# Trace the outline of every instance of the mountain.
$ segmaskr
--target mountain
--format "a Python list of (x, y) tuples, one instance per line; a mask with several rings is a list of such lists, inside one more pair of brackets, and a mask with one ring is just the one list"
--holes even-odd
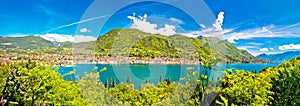
[(196, 38), (188, 37), (178, 34), (170, 36), (165, 36), (158, 34), (154, 34), (146, 33), (136, 29), (116, 29), (112, 30), (104, 35), (97, 38), (97, 41), (75, 43), (71, 42), (54, 42), (48, 41), (40, 37), (35, 36), (17, 37), (0, 37), (1, 48), (16, 48), (26, 50), (28, 49), (33, 50), (42, 50), (45, 48), (49, 48), (52, 50), (57, 50), (54, 48), (74, 48), (73, 51), (76, 54), (87, 54), (92, 55), (96, 49), (96, 55), (101, 56), (111, 56), (136, 57), (141, 59), (154, 58), (172, 58), (192, 60), (199, 60), (202, 64), (211, 63), (234, 63), (238, 62), (249, 63), (257, 63), (266, 62), (266, 60), (257, 58), (253, 56), (245, 50), (240, 50), (235, 47), (231, 44), (225, 41), (214, 38), (200, 37)]
[(271, 61), (271, 63), (281, 63), (285, 60), (289, 60), (296, 57), (300, 55), (300, 51), (290, 51), (286, 52), (278, 54), (266, 54), (264, 53), (257, 56), (257, 58), (263, 58)]
[(58, 48), (56, 47), (70, 48), (74, 47), (74, 43), (76, 45), (82, 45), (89, 46), (92, 44), (90, 43), (95, 43), (95, 41), (84, 42), (80, 42), (76, 43), (68, 41), (64, 42), (50, 41), (38, 36), (33, 36), (15, 37), (4, 37), (0, 36), (0, 48), (15, 48), (27, 50), (28, 49), (48, 48)]
[(0, 37), (0, 43), (1, 47), (0, 48), (12, 48), (27, 49), (25, 50), (30, 49), (35, 49), (49, 47), (54, 47), (54, 44), (50, 41), (48, 41), (40, 37), (32, 36), (26, 36), (24, 37)]
[(202, 63), (211, 63), (216, 62), (214, 63), (220, 62), (224, 63), (245, 62), (249, 63), (256, 62), (263, 62), (267, 61), (263, 59), (258, 59), (246, 51), (237, 49), (236, 47), (229, 43), (225, 41), (214, 38), (201, 37), (197, 38), (188, 37), (178, 34), (170, 36), (165, 36), (158, 34), (154, 34), (146, 33), (136, 29), (115, 29), (99, 37), (96, 42), (96, 51), (98, 56), (122, 56), (127, 57), (150, 58), (158, 58), (156, 57), (165, 58), (163, 57), (170, 58), (183, 58), (187, 59), (198, 60)]

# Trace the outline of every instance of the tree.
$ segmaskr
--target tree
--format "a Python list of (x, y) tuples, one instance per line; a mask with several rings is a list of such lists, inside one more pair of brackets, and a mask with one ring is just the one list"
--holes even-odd
[(274, 93), (272, 103), (274, 105), (300, 105), (300, 64), (300, 57), (299, 57), (286, 62), (285, 62), (279, 66), (278, 67), (270, 68), (265, 69), (263, 73), (267, 75), (268, 76), (270, 76), (271, 80), (272, 87), (271, 91), (275, 92)]
[(105, 84), (105, 88), (108, 88), (108, 79), (106, 77)]
[[(109, 94), (107, 88), (104, 87), (103, 83), (99, 82), (100, 73), (98, 72), (94, 73), (92, 72), (90, 73), (85, 73), (85, 76), (80, 79), (76, 81), (78, 87), (81, 93), (81, 94), (88, 104), (89, 105), (95, 106), (104, 105), (125, 105), (119, 101), (117, 101), (114, 97)], [(111, 90), (114, 87), (110, 87)]]
[(127, 84), (130, 84), (131, 83), (130, 76), (128, 76), (127, 80)]
[(160, 75), (160, 80), (159, 84), (162, 84), (162, 75)]
[(6, 76), (5, 86), (2, 90), (1, 95), (4, 99), (6, 99), (8, 104), (29, 105), (45, 105), (45, 104), (49, 105), (53, 104), (70, 105), (74, 105), (78, 104), (82, 105), (86, 104), (75, 84), (66, 81), (60, 76), (58, 72), (54, 71), (51, 66), (40, 63), (34, 62), (30, 61), (24, 62), (16, 62), (10, 65), (4, 66), (5, 70), (10, 74)]
[(221, 101), (228, 100), (228, 104), (243, 105), (267, 105), (271, 103), (272, 97), (270, 96), (274, 93), (273, 92), (269, 90), (271, 89), (272, 85), (270, 82), (271, 79), (269, 77), (262, 73), (258, 74), (256, 74), (249, 72), (245, 72), (240, 70), (236, 70), (236, 73), (229, 74), (228, 75), (229, 71), (231, 73), (232, 71), (233, 70), (228, 70), (228, 72), (223, 73), (225, 74), (222, 80), (222, 88), (219, 93), (219, 97), (217, 99), (217, 103)]

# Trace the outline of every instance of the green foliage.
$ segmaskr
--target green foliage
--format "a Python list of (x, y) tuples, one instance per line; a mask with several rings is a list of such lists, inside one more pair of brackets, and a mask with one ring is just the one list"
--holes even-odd
[(10, 65), (9, 64), (5, 64), (1, 66), (1, 72), (5, 72), (6, 74), (1, 75), (1, 85), (5, 85), (0, 87), (1, 92), (0, 96), (7, 100), (7, 103), (16, 103), (20, 105), (43, 105), (47, 104), (48, 105), (52, 104), (63, 105), (82, 105), (87, 104), (81, 96), (79, 91), (76, 85), (70, 82), (63, 80), (61, 76), (57, 72), (52, 70), (50, 66), (44, 64), (33, 62), (29, 60), (28, 62), (17, 62)]
[(152, 36), (148, 36), (138, 41), (132, 48), (130, 52), (130, 56), (133, 57), (147, 57), (151, 58), (160, 57), (165, 57), (176, 58), (180, 57), (180, 55), (172, 44), (167, 41), (167, 40), (160, 37)]
[(298, 57), (296, 58), (284, 63), (277, 67), (265, 69), (264, 73), (269, 76), (271, 77), (271, 84), (273, 85), (271, 91), (275, 92), (273, 96), (271, 96), (275, 99), (272, 101), (273, 105), (294, 105), (292, 106), (300, 105), (300, 61), (300, 57)]
[(125, 104), (130, 105), (137, 105), (135, 106), (144, 105), (149, 105), (153, 104), (158, 103), (168, 97), (177, 86), (177, 83), (173, 83), (169, 85), (168, 85), (165, 83), (158, 86), (154, 86), (153, 84), (148, 83), (141, 85), (141, 86), (140, 90), (136, 90), (134, 89), (132, 84), (126, 84), (122, 83), (117, 86), (113, 88), (109, 89), (110, 94), (116, 98), (120, 101), (121, 101)]
[(228, 100), (224, 97), (221, 95), (220, 94), (220, 98), (223, 102), (223, 103), (217, 100), (216, 101), (217, 104), (223, 106), (230, 106), (228, 104)]
[(238, 70), (236, 70), (236, 73), (228, 74), (226, 71), (224, 77), (222, 80), (222, 88), (219, 93), (219, 99), (217, 99), (218, 103), (225, 100), (225, 97), (228, 101), (228, 104), (245, 105), (266, 105), (270, 104), (272, 99), (274, 99), (270, 96), (275, 92), (270, 91), (271, 87), (272, 89), (272, 84), (270, 83), (271, 79), (265, 74), (261, 73), (259, 74), (255, 74), (250, 72), (246, 72)]
[(238, 49), (229, 43), (225, 41), (217, 39), (211, 38), (207, 38), (203, 37), (198, 39), (196, 38), (192, 38), (177, 34), (178, 35), (174, 35), (167, 37), (162, 35), (156, 34), (152, 34), (146, 33), (136, 29), (115, 29), (102, 36), (97, 39), (96, 46), (97, 56), (121, 56), (128, 57), (149, 58), (183, 58), (193, 60), (199, 60), (202, 64), (217, 63), (224, 62), (222, 63), (243, 62), (259, 62), (256, 58), (246, 51), (243, 51)]
[[(180, 79), (186, 83), (171, 82), (169, 78), (164, 81), (160, 76), (160, 83), (156, 86), (150, 83), (140, 85), (140, 89), (134, 89), (129, 76), (127, 79), (127, 83), (116, 84), (116, 79), (106, 80), (105, 85), (100, 81), (99, 83), (100, 73), (106, 70), (106, 67), (95, 73), (85, 73), (85, 76), (73, 82), (64, 81), (62, 77), (64, 76), (53, 70), (51, 66), (44, 64), (31, 61), (17, 62), (10, 64), (1, 63), (0, 68), (0, 97), (6, 100), (8, 105), (96, 105), (94, 106), (102, 105), (106, 106), (117, 105), (155, 105), (159, 106), (186, 105), (209, 105), (214, 98), (214, 104), (223, 106), (234, 105), (300, 105), (300, 57), (298, 57), (273, 68), (265, 68), (258, 74), (236, 70), (237, 71), (228, 70), (224, 73), (224, 77), (218, 81), (211, 81), (208, 76), (208, 72), (202, 74), (194, 72), (192, 67), (188, 67), (185, 69), (188, 73), (188, 77)], [(71, 71), (64, 75), (71, 75), (75, 73), (75, 71)], [(217, 85), (221, 82), (221, 88), (212, 86)], [(120, 33), (117, 29), (116, 33)], [(97, 70), (96, 66), (93, 70)], [(218, 95), (215, 99), (214, 95)]]
[(83, 97), (89, 105), (96, 106), (102, 105), (103, 106), (119, 105), (123, 105), (124, 104), (118, 101), (112, 96), (108, 93), (107, 88), (105, 88), (103, 84), (100, 82), (98, 80), (100, 76), (100, 73), (98, 72), (96, 73), (86, 73), (85, 76), (76, 81), (76, 82), (81, 93)]
[(271, 68), (265, 68), (258, 74), (237, 70), (234, 74), (231, 69), (227, 71), (222, 79), (222, 88), (219, 93), (219, 95), (214, 104), (221, 105), (252, 105), (274, 105), (278, 106), (285, 105), (290, 105), (295, 106), (300, 105), (300, 82), (299, 84), (300, 76), (300, 56), (289, 61), (283, 63), (277, 67)]

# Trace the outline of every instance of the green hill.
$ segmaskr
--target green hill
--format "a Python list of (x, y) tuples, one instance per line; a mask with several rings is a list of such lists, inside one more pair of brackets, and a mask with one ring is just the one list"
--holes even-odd
[(31, 49), (35, 49), (49, 47), (47, 48), (54, 47), (54, 44), (50, 41), (48, 41), (42, 38), (34, 36), (26, 36), (24, 37), (0, 37), (0, 42), (1, 46), (0, 48), (11, 48), (26, 49), (24, 50)]
[(259, 62), (267, 62), (263, 59), (258, 59), (246, 51), (240, 50), (235, 47), (226, 41), (213, 38), (202, 37), (194, 38), (184, 36), (178, 34), (170, 36), (165, 36), (158, 34), (152, 34), (146, 33), (136, 29), (115, 29), (98, 38), (97, 41), (76, 43), (68, 42), (54, 42), (48, 41), (42, 38), (34, 36), (18, 37), (0, 37), (1, 48), (16, 48), (26, 50), (47, 50), (49, 49), (58, 50), (54, 48), (74, 48), (80, 54), (88, 52), (93, 54), (93, 51), (96, 50), (96, 55), (101, 56), (110, 56), (114, 57), (118, 56), (129, 57), (136, 57), (141, 59), (152, 58), (172, 58), (194, 60), (198, 60), (202, 63), (229, 63), (244, 62), (248, 63)]
[(262, 60), (256, 58), (246, 51), (238, 49), (229, 43), (225, 41), (212, 38), (203, 37), (195, 38), (188, 37), (178, 34), (170, 36), (169, 37), (157, 34), (152, 34), (146, 33), (136, 29), (115, 29), (98, 38), (96, 43), (96, 47), (97, 55), (102, 56), (122, 56), (127, 57), (150, 58), (183, 58), (187, 59), (198, 60), (202, 63), (222, 62), (222, 63), (245, 62), (260, 62), (266, 60), (260, 59)]

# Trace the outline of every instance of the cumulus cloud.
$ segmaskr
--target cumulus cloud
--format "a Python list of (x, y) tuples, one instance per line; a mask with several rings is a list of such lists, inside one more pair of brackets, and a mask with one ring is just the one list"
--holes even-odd
[(160, 34), (168, 36), (176, 34), (176, 26), (168, 24), (165, 24), (164, 27), (160, 28), (158, 28), (158, 25), (154, 23), (149, 23), (151, 22), (147, 21), (147, 14), (144, 14), (144, 16), (140, 16), (136, 17), (134, 13), (133, 16), (129, 16), (127, 17), (133, 21), (133, 22), (131, 26), (129, 27), (136, 29), (138, 29), (145, 32), (155, 34)]
[(59, 42), (66, 42), (67, 41), (74, 42), (74, 38), (70, 35), (60, 34), (50, 34), (49, 33), (45, 34), (39, 35), (40, 37), (45, 39), (46, 40), (54, 42), (54, 41)]
[(218, 15), (216, 20), (215, 21), (211, 26), (209, 25), (207, 26), (203, 24), (200, 24), (200, 27), (203, 29), (200, 31), (192, 31), (185, 33), (182, 34), (190, 37), (196, 37), (200, 36), (211, 37), (219, 38), (223, 39), (221, 35), (225, 34), (232, 31), (234, 29), (225, 29), (225, 31), (222, 27), (224, 19), (224, 14), (225, 14), (222, 10)]
[(40, 37), (45, 39), (46, 40), (54, 42), (54, 41), (57, 42), (68, 42), (66, 41), (78, 43), (79, 42), (86, 42), (93, 41), (97, 40), (97, 38), (93, 36), (92, 36), (76, 35), (75, 37), (71, 35), (59, 34), (51, 34), (47, 33), (47, 34), (38, 35), (36, 36), (40, 36)]
[(274, 51), (274, 48), (270, 48), (270, 51)]
[[(168, 24), (165, 24), (164, 27), (160, 28), (158, 28), (158, 25), (154, 23), (149, 23), (151, 22), (147, 21), (147, 14), (146, 14), (143, 16), (138, 16), (136, 17), (134, 12), (133, 16), (129, 16), (127, 17), (133, 21), (133, 22), (130, 28), (138, 29), (148, 33), (157, 34), (157, 33), (160, 34), (168, 36), (176, 34), (176, 26)], [(223, 30), (222, 27), (224, 19), (224, 13), (222, 10), (218, 15), (216, 20), (213, 24), (212, 22), (212, 27), (207, 27), (206, 25), (202, 24), (200, 24), (200, 27), (204, 29), (201, 31), (196, 31), (198, 30), (188, 32), (186, 33), (178, 33), (189, 37), (207, 36), (205, 37), (221, 37), (222, 34), (227, 33), (232, 31), (232, 29), (229, 29)], [(181, 20), (173, 17), (169, 19), (170, 21), (176, 23), (181, 24), (185, 23)]]
[(283, 45), (278, 47), (278, 49), (283, 51), (284, 50), (299, 50), (300, 48), (300, 44), (289, 44), (287, 45)]
[(85, 28), (81, 28), (80, 31), (80, 32), (85, 33), (86, 32), (90, 32), (92, 31), (88, 29), (84, 27)]
[(222, 10), (218, 15), (216, 21), (212, 24), (213, 28), (206, 27), (205, 25), (200, 24), (200, 27), (205, 28), (201, 31), (195, 31), (197, 32), (201, 32), (197, 35), (200, 35), (210, 37), (210, 36), (214, 37), (218, 37), (222, 39), (226, 40), (231, 43), (236, 43), (237, 40), (245, 39), (262, 38), (266, 38), (285, 37), (299, 37), (300, 33), (299, 31), (300, 29), (300, 23), (284, 26), (285, 27), (281, 26), (270, 25), (259, 27), (248, 29), (243, 30), (239, 31), (235, 31), (236, 28), (228, 29), (223, 29), (222, 26), (224, 22), (224, 14), (225, 14)]
[(266, 52), (270, 50), (267, 48), (261, 48), (260, 51), (262, 52)]
[(222, 12), (219, 12), (219, 13), (215, 22), (215, 23), (212, 24), (212, 25), (215, 29), (217, 31), (222, 31), (223, 29), (222, 28), (224, 17), (224, 12), (220, 11)]

